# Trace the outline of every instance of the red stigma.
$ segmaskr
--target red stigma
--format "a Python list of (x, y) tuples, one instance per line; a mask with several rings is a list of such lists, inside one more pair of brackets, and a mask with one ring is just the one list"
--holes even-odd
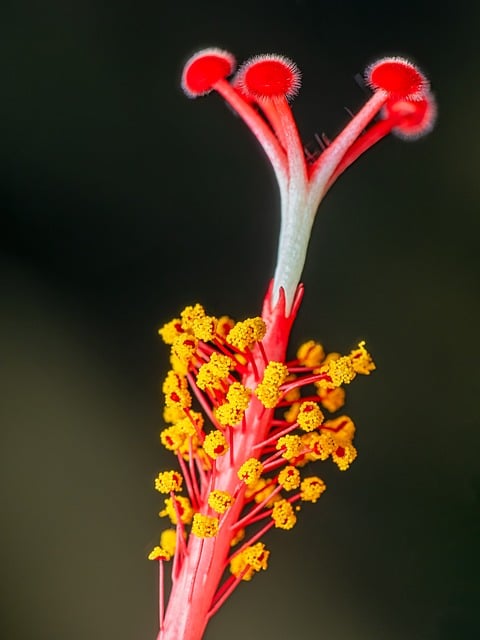
[(258, 99), (265, 98), (277, 98), (284, 97), (289, 99), (295, 96), (300, 87), (300, 71), (294, 62), (285, 57), (278, 55), (269, 54), (255, 57), (244, 63), (239, 73), (238, 82), (241, 88), (245, 93)]
[(181, 84), (183, 89), (187, 96), (192, 97), (202, 96), (210, 92), (218, 81), (227, 77), (233, 72), (235, 65), (235, 59), (233, 55), (226, 51), (216, 48), (209, 48), (196, 53), (186, 63), (183, 71)]
[(424, 98), (418, 101), (414, 102), (403, 100), (387, 103), (385, 107), (385, 111), (387, 119), (398, 120), (398, 123), (392, 128), (392, 132), (399, 137), (405, 140), (414, 140), (430, 132), (434, 125), (437, 113), (435, 100), (431, 94), (427, 94)]
[(428, 81), (426, 78), (414, 64), (400, 57), (384, 58), (372, 64), (366, 71), (366, 78), (367, 82), (372, 89), (376, 90), (380, 89), (385, 91), (393, 98), (411, 100), (421, 100), (428, 88)]

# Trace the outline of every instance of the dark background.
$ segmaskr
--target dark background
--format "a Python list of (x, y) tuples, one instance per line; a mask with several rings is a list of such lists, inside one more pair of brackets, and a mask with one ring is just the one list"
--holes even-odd
[(306, 144), (319, 132), (333, 136), (349, 118), (343, 108), (357, 109), (364, 97), (354, 78), (371, 61), (384, 54), (410, 55), (430, 75), (439, 104), (439, 125), (429, 137), (410, 145), (390, 137), (349, 170), (322, 205), (315, 227), (304, 277), (306, 293), (293, 341), (316, 337), (333, 350), (347, 351), (364, 337), (377, 360), (378, 372), (351, 385), (347, 409), (357, 422), (360, 457), (345, 475), (326, 463), (319, 471), (330, 487), (320, 503), (304, 510), (294, 532), (274, 531), (267, 540), (272, 553), (269, 571), (242, 586), (209, 627), (206, 639), (460, 640), (480, 637), (479, 605), (479, 357), (479, 155), (478, 10), (474, 3), (298, 1), (270, 3), (46, 1), (4, 2), (0, 17), (1, 387), (1, 637), (42, 640), (153, 640), (156, 620), (156, 570), (144, 557), (158, 538), (160, 497), (152, 489), (152, 477), (169, 463), (160, 446), (161, 384), (168, 355), (155, 330), (186, 304), (200, 301), (213, 313), (243, 317), (257, 313), (274, 264), (279, 200), (272, 173), (252, 137), (216, 96), (191, 102), (178, 90), (182, 64), (197, 48), (220, 45), (243, 59), (268, 50), (291, 56), (302, 69), (305, 83), (293, 107)]

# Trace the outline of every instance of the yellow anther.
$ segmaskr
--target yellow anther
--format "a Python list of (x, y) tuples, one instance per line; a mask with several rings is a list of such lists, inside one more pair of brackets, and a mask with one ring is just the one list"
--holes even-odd
[(264, 544), (259, 542), (246, 548), (232, 559), (230, 563), (230, 572), (236, 577), (242, 576), (242, 580), (250, 581), (255, 574), (261, 570), (266, 570), (268, 566), (268, 560), (270, 552), (266, 549)]
[(355, 425), (349, 416), (345, 415), (342, 415), (334, 419), (326, 421), (321, 428), (326, 430), (331, 431), (336, 442), (341, 443), (351, 443), (355, 434)]
[(299, 412), (297, 417), (297, 421), (301, 429), (307, 432), (317, 429), (322, 423), (324, 419), (324, 415), (316, 403), (312, 402), (303, 402), (299, 408)]
[(193, 306), (189, 306), (185, 307), (181, 314), (181, 325), (183, 330), (187, 331), (192, 330), (194, 321), (203, 318), (205, 315), (205, 311), (202, 305), (197, 303)]
[(185, 432), (176, 424), (161, 430), (160, 437), (161, 441), (165, 448), (171, 451), (177, 451), (183, 444), (185, 440), (186, 436)]
[(167, 407), (175, 406), (181, 409), (190, 408), (192, 401), (191, 396), (188, 390), (188, 383), (186, 378), (182, 375), (171, 370), (170, 369), (163, 384), (162, 389), (165, 395), (165, 402)]
[(309, 460), (319, 460), (326, 461), (336, 446), (336, 443), (332, 435), (327, 432), (317, 433), (319, 432), (312, 432), (305, 434), (301, 437), (303, 445), (311, 450), (306, 455)]
[(234, 546), (239, 543), (239, 542), (245, 538), (245, 528), (241, 528), (237, 530), (236, 531), (232, 538), (230, 542), (230, 546)]
[(176, 426), (178, 426), (186, 436), (194, 436), (202, 430), (204, 423), (204, 418), (201, 413), (196, 411), (191, 410), (188, 412), (188, 416), (184, 417), (176, 422)]
[(223, 514), (233, 503), (233, 498), (228, 492), (219, 490), (213, 490), (208, 497), (208, 503), (211, 508), (219, 514)]
[(247, 319), (241, 322), (237, 322), (227, 335), (226, 342), (236, 348), (242, 351), (252, 348), (255, 342), (262, 340), (266, 332), (266, 326), (264, 321), (259, 317)]
[(150, 560), (167, 560), (167, 561), (171, 558), (171, 554), (169, 554), (167, 550), (164, 549), (160, 546), (155, 546), (153, 550), (149, 553), (148, 558)]
[(281, 396), (280, 387), (286, 379), (288, 375), (288, 370), (285, 364), (271, 361), (265, 368), (263, 378), (255, 390), (255, 394), (262, 404), (267, 408), (274, 408), (277, 404)]
[(292, 506), (287, 500), (282, 499), (276, 502), (273, 507), (272, 516), (276, 528), (286, 529), (287, 530), (292, 528), (295, 524), (297, 519)]
[(300, 473), (297, 468), (291, 465), (289, 465), (280, 471), (278, 478), (278, 482), (284, 489), (289, 490), (297, 489), (300, 484)]
[(168, 553), (172, 556), (175, 554), (176, 546), (176, 539), (177, 535), (175, 529), (167, 529), (162, 532), (160, 538), (160, 546)]
[(230, 385), (226, 397), (228, 402), (235, 406), (242, 411), (246, 410), (248, 406), (250, 401), (251, 391), (242, 384), (238, 382), (235, 382)]
[(351, 444), (344, 443), (335, 448), (331, 455), (332, 455), (332, 459), (337, 465), (340, 470), (343, 471), (347, 470), (352, 462), (356, 459), (357, 455), (357, 451), (355, 447)]
[(202, 414), (193, 410), (189, 412), (187, 417), (182, 409), (181, 414), (183, 417), (177, 419), (175, 409), (166, 408), (164, 415), (168, 412), (172, 412), (172, 418), (176, 418), (175, 423), (161, 432), (160, 436), (162, 444), (169, 450), (183, 452), (184, 447), (187, 453), (190, 446), (189, 439), (191, 439), (194, 451), (197, 443), (197, 435), (202, 429), (204, 423), (204, 419)]
[(304, 478), (301, 484), (301, 500), (315, 503), (326, 489), (325, 483), (319, 478), (315, 476)]
[(364, 375), (369, 375), (371, 371), (375, 370), (376, 366), (369, 352), (365, 348), (365, 341), (361, 341), (358, 346), (358, 349), (352, 350), (349, 357), (350, 357), (353, 367), (356, 373)]
[(264, 371), (262, 382), (272, 385), (279, 386), (287, 379), (288, 375), (288, 368), (284, 363), (280, 362), (270, 361), (266, 367)]
[(181, 359), (175, 355), (171, 351), (169, 359), (170, 364), (174, 372), (182, 375), (186, 375), (189, 370), (189, 363)]
[(220, 337), (225, 338), (228, 334), (235, 324), (235, 321), (231, 318), (227, 316), (222, 316), (218, 319), (217, 328), (217, 333)]
[(323, 407), (332, 413), (338, 410), (344, 405), (345, 401), (345, 391), (342, 387), (332, 388), (322, 388), (317, 382), (316, 384), (321, 403)]
[(297, 358), (300, 364), (306, 367), (319, 367), (324, 358), (325, 354), (323, 346), (313, 340), (311, 340), (302, 344), (297, 351)]
[(294, 435), (287, 435), (282, 437), (278, 440), (276, 445), (276, 449), (279, 450), (285, 449), (286, 450), (282, 453), (282, 457), (288, 460), (297, 457), (301, 452), (303, 448), (303, 444), (300, 436)]
[(232, 358), (226, 355), (220, 354), (213, 352), (210, 357), (210, 360), (202, 365), (199, 370), (196, 379), (198, 387), (203, 390), (212, 389), (222, 389), (222, 383), (229, 375), (230, 371), (234, 369), (235, 364)]
[(162, 391), (167, 394), (174, 391), (186, 390), (188, 387), (188, 382), (186, 377), (173, 371), (174, 370), (169, 370), (165, 379), (162, 385)]
[(248, 486), (253, 485), (260, 477), (263, 470), (263, 466), (261, 462), (255, 458), (250, 458), (242, 464), (237, 474), (239, 479), (244, 482)]
[(195, 319), (193, 322), (192, 329), (194, 336), (199, 340), (206, 342), (212, 341), (215, 337), (216, 333), (217, 322), (218, 322), (216, 318), (212, 316), (204, 316), (204, 317)]
[(218, 430), (214, 430), (207, 434), (203, 443), (203, 449), (212, 459), (216, 459), (217, 457), (222, 456), (229, 450), (229, 446), (225, 437), (222, 432)]
[(181, 491), (183, 479), (181, 474), (178, 471), (172, 470), (168, 471), (162, 472), (161, 471), (155, 480), (155, 489), (161, 493), (165, 493), (176, 492)]
[(270, 499), (264, 505), (269, 508), (281, 497), (277, 494), (270, 496), (276, 487), (274, 480), (270, 478), (266, 479), (261, 477), (253, 484), (248, 486), (245, 492), (245, 496), (247, 499), (253, 496), (254, 501), (258, 504), (270, 497)]
[(181, 366), (188, 367), (197, 350), (198, 340), (192, 335), (188, 333), (182, 333), (173, 342), (171, 349), (171, 360)]
[(163, 418), (165, 422), (170, 423), (174, 423), (180, 420), (185, 417), (185, 413), (183, 409), (177, 405), (170, 404), (165, 406), (163, 412)]
[(209, 457), (202, 447), (197, 447), (195, 451), (195, 456), (197, 459), (201, 464), (202, 468), (206, 471), (208, 471), (212, 469), (212, 461), (210, 457)]
[(238, 424), (243, 419), (244, 413), (248, 406), (250, 401), (251, 391), (238, 382), (233, 382), (229, 388), (226, 397), (227, 401), (216, 409), (215, 414), (219, 422), (224, 426), (230, 425), (231, 426)]
[(348, 384), (356, 377), (356, 373), (351, 360), (349, 356), (343, 356), (335, 360), (330, 361), (327, 366), (327, 373), (331, 379), (331, 386), (338, 387), (343, 384)]
[(288, 423), (292, 423), (296, 422), (300, 406), (300, 402), (294, 402), (288, 410), (284, 412), (284, 418)]
[(240, 410), (231, 404), (227, 402), (217, 407), (214, 412), (215, 416), (220, 424), (223, 426), (235, 426), (242, 420), (245, 412)]
[(218, 529), (218, 524), (219, 522), (217, 517), (213, 517), (199, 513), (195, 513), (193, 517), (193, 521), (191, 531), (191, 533), (201, 538), (213, 537), (217, 535)]
[(158, 331), (158, 333), (166, 344), (172, 345), (175, 339), (179, 335), (183, 332), (181, 325), (181, 320), (178, 318), (176, 318), (163, 325)]
[(176, 525), (178, 521), (176, 509), (177, 509), (182, 523), (187, 524), (191, 522), (193, 515), (193, 510), (189, 499), (183, 496), (175, 496), (176, 508), (174, 505), (172, 498), (166, 498), (164, 502), (165, 507), (159, 514), (160, 517), (168, 516), (173, 524)]

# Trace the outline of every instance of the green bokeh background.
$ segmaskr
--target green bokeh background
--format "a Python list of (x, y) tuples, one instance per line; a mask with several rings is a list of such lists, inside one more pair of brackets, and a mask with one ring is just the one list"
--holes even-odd
[(4, 2), (0, 23), (0, 110), (1, 270), (0, 363), (1, 637), (25, 640), (152, 640), (156, 630), (156, 573), (145, 559), (161, 528), (157, 515), (161, 498), (152, 489), (152, 477), (169, 462), (158, 441), (161, 418), (160, 386), (168, 355), (155, 330), (186, 304), (200, 301), (213, 313), (243, 317), (257, 313), (274, 264), (279, 200), (270, 168), (252, 137), (216, 96), (192, 102), (177, 87), (183, 61), (200, 46), (222, 46), (243, 58), (270, 50), (293, 57), (304, 73), (304, 85), (293, 107), (305, 142), (320, 132), (333, 137), (364, 97), (353, 77), (380, 54), (405, 54), (419, 62), (431, 78), (439, 104), (439, 123), (432, 136), (411, 145), (389, 138), (348, 171), (323, 204), (315, 226), (304, 278), (306, 294), (293, 339), (320, 338), (330, 349), (346, 351), (364, 337), (375, 356), (379, 371), (349, 388), (348, 410), (357, 422), (359, 458), (346, 475), (324, 464), (328, 490), (319, 504), (303, 510), (296, 531), (271, 533), (267, 541), (272, 553), (269, 571), (239, 589), (210, 626), (205, 640), (324, 638), (331, 640), (465, 640), (479, 637), (479, 410), (479, 159), (478, 9), (474, 3), (297, 1), (271, 3), (46, 1)]

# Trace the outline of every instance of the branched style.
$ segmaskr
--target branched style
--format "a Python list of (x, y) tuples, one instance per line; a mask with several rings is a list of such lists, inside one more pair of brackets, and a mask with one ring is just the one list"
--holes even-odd
[[(320, 343), (311, 340), (299, 346), (294, 359), (287, 359), (288, 338), (304, 293), (300, 280), (312, 225), (320, 201), (339, 175), (370, 147), (391, 131), (404, 138), (416, 138), (432, 129), (436, 107), (425, 76), (413, 64), (399, 57), (385, 58), (367, 67), (366, 81), (373, 95), (342, 131), (312, 162), (306, 157), (289, 104), (300, 88), (300, 73), (295, 63), (280, 55), (260, 55), (242, 64), (230, 82), (236, 62), (230, 53), (214, 48), (201, 51), (187, 61), (181, 83), (186, 94), (193, 98), (216, 90), (241, 117), (265, 149), (278, 181), (281, 198), (281, 225), (276, 273), (266, 294), (261, 315), (235, 322), (232, 318), (208, 316), (201, 304), (190, 305), (158, 331), (171, 350), (171, 368), (163, 382), (165, 428), (160, 433), (161, 442), (176, 458), (176, 468), (159, 473), (153, 484), (164, 497), (159, 515), (170, 521), (148, 558), (158, 562), (160, 579), (158, 640), (201, 640), (209, 620), (242, 581), (248, 581), (267, 568), (270, 557), (264, 538), (271, 528), (292, 530), (304, 504), (317, 502), (327, 487), (312, 465), (330, 460), (342, 471), (347, 470), (357, 457), (354, 421), (342, 412), (346, 387), (359, 375), (369, 375), (376, 367), (362, 340), (349, 354), (326, 353)], [(164, 562), (171, 562), (172, 585), (167, 609), (164, 605)]]

